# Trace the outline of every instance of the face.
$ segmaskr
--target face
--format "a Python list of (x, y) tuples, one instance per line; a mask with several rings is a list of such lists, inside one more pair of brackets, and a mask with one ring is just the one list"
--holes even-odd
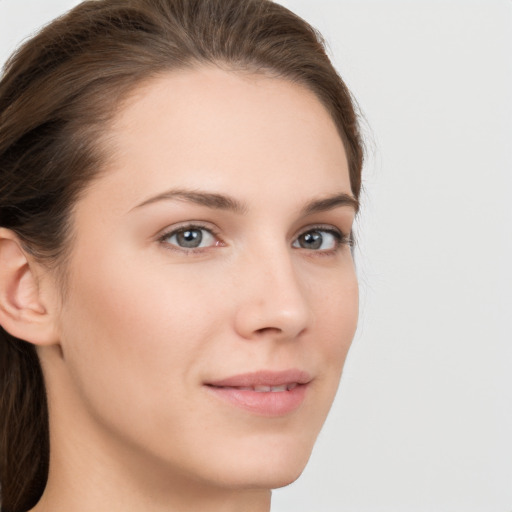
[(72, 428), (105, 443), (114, 452), (122, 449), (157, 470), (230, 487), (277, 487), (293, 481), (303, 469), (335, 395), (346, 355), (356, 327), (358, 292), (349, 239), (355, 212), (344, 147), (329, 114), (310, 91), (284, 80), (206, 68), (169, 74), (144, 85), (127, 101), (107, 132), (112, 155), (107, 168), (79, 200), (73, 214), (75, 236), (69, 266), (68, 293), (58, 320), (62, 358), (61, 376), (65, 374), (68, 414), (82, 419)]

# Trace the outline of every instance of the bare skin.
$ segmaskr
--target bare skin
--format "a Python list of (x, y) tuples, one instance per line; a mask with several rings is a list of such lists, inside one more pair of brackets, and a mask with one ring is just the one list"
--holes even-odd
[[(79, 200), (73, 214), (74, 237), (65, 302), (59, 299), (58, 283), (18, 248), (15, 239), (4, 231), (0, 236), (20, 261), (27, 257), (29, 272), (19, 287), (18, 307), (35, 303), (49, 328), (29, 340), (38, 345), (49, 395), (51, 438), (50, 476), (44, 496), (32, 512), (149, 512), (269, 512), (271, 489), (292, 483), (301, 473), (334, 398), (357, 321), (358, 287), (348, 239), (355, 213), (344, 146), (328, 113), (310, 91), (284, 80), (207, 68), (163, 75), (140, 88), (123, 107), (107, 133), (112, 152), (108, 167)], [(250, 410), (218, 397), (211, 383), (237, 375), (264, 371), (299, 371), (308, 376), (299, 406), (283, 413)]]

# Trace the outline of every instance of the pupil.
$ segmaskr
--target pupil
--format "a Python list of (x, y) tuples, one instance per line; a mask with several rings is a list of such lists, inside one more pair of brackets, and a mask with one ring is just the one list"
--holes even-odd
[(310, 232), (312, 233), (307, 233), (302, 236), (301, 245), (303, 248), (314, 249), (318, 249), (322, 246), (323, 239), (322, 235), (318, 232)]
[(201, 243), (202, 239), (202, 234), (200, 230), (186, 230), (178, 234), (177, 237), (178, 242), (181, 247), (190, 248), (194, 248), (198, 247)]

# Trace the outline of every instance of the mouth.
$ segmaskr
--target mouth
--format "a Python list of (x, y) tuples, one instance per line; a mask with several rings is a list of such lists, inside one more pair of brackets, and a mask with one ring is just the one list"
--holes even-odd
[(262, 385), (256, 386), (250, 387), (252, 386), (222, 386), (208, 385), (214, 388), (221, 389), (235, 389), (241, 391), (252, 391), (260, 393), (266, 393), (271, 392), (273, 393), (290, 391), (295, 388), (302, 384), (294, 383), (280, 385), (278, 386)]
[(260, 416), (273, 417), (287, 415), (299, 409), (306, 397), (308, 387), (312, 379), (306, 372), (295, 370), (280, 372), (261, 371), (238, 375), (221, 380), (204, 383), (205, 387), (216, 397), (231, 405)]

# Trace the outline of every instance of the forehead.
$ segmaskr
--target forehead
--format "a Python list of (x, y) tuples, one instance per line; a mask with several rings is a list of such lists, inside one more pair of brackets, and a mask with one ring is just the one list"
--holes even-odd
[(261, 74), (251, 74), (206, 67), (197, 69), (173, 72), (154, 78), (135, 90), (125, 102), (108, 129), (109, 159), (108, 170), (97, 185), (129, 191), (135, 202), (144, 194), (156, 194), (169, 187), (197, 188), (242, 195), (259, 191), (268, 195), (282, 193), (284, 187), (292, 187), (297, 195), (326, 194), (336, 191), (350, 192), (347, 159), (342, 141), (329, 113), (312, 92), (298, 84)]

